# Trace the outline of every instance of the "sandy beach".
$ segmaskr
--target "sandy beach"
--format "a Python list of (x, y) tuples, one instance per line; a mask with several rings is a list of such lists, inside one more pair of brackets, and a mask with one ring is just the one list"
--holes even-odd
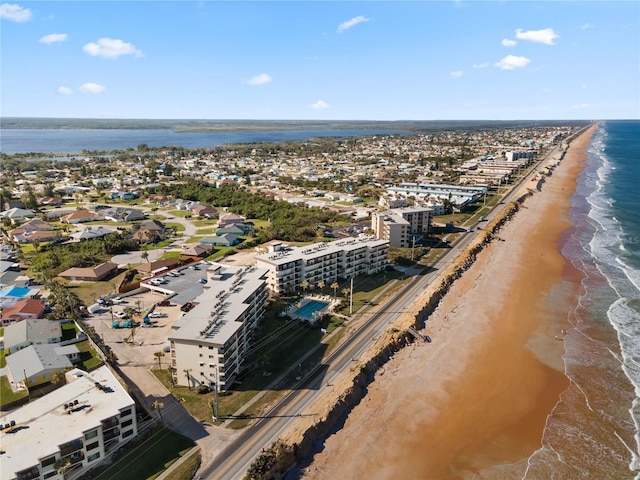
[(562, 336), (571, 327), (568, 318), (575, 304), (581, 278), (559, 252), (559, 245), (571, 226), (567, 218), (570, 201), (593, 128), (572, 142), (566, 157), (543, 184), (542, 189), (527, 200), (523, 208), (499, 233), (500, 238), (481, 252), (473, 266), (458, 280), (427, 322), (426, 332), (434, 340), (429, 344), (415, 344), (400, 351), (376, 375), (364, 399), (349, 415), (341, 429), (327, 439), (322, 449), (300, 473), (302, 478), (323, 479), (419, 479), (521, 478), (527, 466), (527, 458), (541, 446), (546, 419), (569, 383), (564, 374)]

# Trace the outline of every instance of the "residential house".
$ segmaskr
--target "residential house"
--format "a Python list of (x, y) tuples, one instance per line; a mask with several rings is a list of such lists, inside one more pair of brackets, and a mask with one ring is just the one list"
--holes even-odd
[(118, 207), (102, 210), (105, 219), (115, 222), (131, 222), (136, 221), (143, 220), (147, 217), (143, 212), (135, 209)]
[(184, 256), (203, 257), (207, 256), (212, 249), (212, 247), (208, 245), (198, 244), (190, 244), (186, 245), (182, 245), (180, 254)]
[(226, 233), (219, 236), (211, 237), (204, 237), (198, 242), (203, 245), (209, 245), (232, 246), (237, 245), (240, 241), (238, 235), (230, 233)]
[(0, 212), (0, 218), (4, 219), (6, 218), (10, 219), (13, 224), (17, 224), (24, 219), (31, 218), (35, 217), (33, 210), (14, 207), (4, 211)]
[(73, 363), (80, 361), (79, 351), (75, 345), (61, 346), (57, 344), (34, 344), (19, 350), (12, 354), (6, 357), (6, 362), (9, 372), (9, 380), (13, 387), (26, 382), (26, 388), (32, 388), (50, 382), (55, 374), (73, 368)]
[(207, 218), (212, 219), (217, 217), (219, 212), (211, 206), (207, 205), (199, 205), (192, 208), (193, 213), (198, 216)]
[(52, 197), (45, 197), (39, 200), (39, 204), (42, 206), (52, 206), (57, 207), (61, 206), (63, 202), (63, 198), (59, 196), (54, 196)]
[(62, 330), (60, 322), (37, 318), (35, 319), (29, 319), (13, 324), (6, 326), (4, 333), (4, 350), (10, 354), (34, 344), (53, 344), (62, 342)]
[(63, 216), (60, 220), (65, 223), (71, 224), (75, 224), (87, 222), (104, 220), (106, 218), (102, 213), (94, 212), (87, 210), (79, 210), (67, 215)]
[(88, 268), (74, 267), (68, 269), (58, 275), (62, 278), (72, 281), (100, 281), (108, 277), (118, 270), (118, 265), (111, 262), (106, 262), (96, 266)]
[(227, 234), (233, 234), (239, 236), (246, 234), (245, 228), (243, 228), (238, 224), (231, 224), (221, 228), (218, 228), (215, 232), (216, 236), (219, 236)]
[(233, 224), (244, 223), (245, 218), (237, 214), (233, 213), (227, 213), (220, 216), (218, 223), (219, 228), (225, 227)]
[(80, 231), (69, 236), (76, 241), (82, 241), (89, 240), (97, 238), (101, 238), (107, 235), (116, 231), (116, 229), (111, 228), (100, 225), (94, 228), (90, 226)]
[(5, 307), (3, 306), (0, 315), (0, 320), (3, 327), (16, 323), (29, 318), (40, 318), (44, 313), (45, 309), (45, 305), (40, 299), (25, 299), (23, 300), (19, 300), (11, 305)]
[(141, 223), (138, 230), (134, 233), (133, 238), (139, 241), (148, 242), (154, 242), (159, 240), (164, 237), (165, 229), (165, 225), (161, 221), (154, 219), (149, 219), (151, 220), (146, 220)]
[(182, 262), (176, 258), (171, 258), (167, 259), (162, 259), (155, 261), (141, 264), (136, 267), (138, 272), (150, 276), (156, 275), (158, 273), (180, 266)]

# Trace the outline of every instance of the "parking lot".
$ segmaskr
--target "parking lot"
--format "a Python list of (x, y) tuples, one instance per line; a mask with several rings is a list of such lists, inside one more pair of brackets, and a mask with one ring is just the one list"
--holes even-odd
[(136, 328), (132, 339), (132, 328), (112, 328), (113, 322), (119, 320), (115, 314), (124, 311), (125, 307), (138, 308), (145, 310), (165, 299), (167, 295), (158, 292), (150, 291), (122, 298), (124, 303), (105, 308), (86, 319), (86, 323), (92, 326), (96, 332), (113, 351), (117, 357), (119, 366), (144, 366), (148, 368), (158, 361), (153, 353), (163, 351), (165, 358), (160, 358), (165, 369), (170, 355), (162, 349), (169, 344), (167, 338), (171, 334), (173, 325), (183, 314), (179, 305), (174, 302), (169, 306), (155, 306), (154, 311), (162, 316), (151, 318), (151, 326), (143, 325), (141, 317), (134, 317), (134, 320), (141, 325)]

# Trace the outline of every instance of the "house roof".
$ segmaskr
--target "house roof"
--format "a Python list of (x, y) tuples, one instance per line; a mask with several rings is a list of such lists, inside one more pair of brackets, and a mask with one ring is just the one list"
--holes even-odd
[(60, 323), (56, 321), (52, 321), (44, 319), (27, 319), (5, 327), (4, 336), (5, 348), (10, 348), (15, 345), (19, 345), (26, 342), (41, 343), (48, 343), (49, 340), (58, 338), (62, 336), (62, 331)]
[(102, 219), (103, 215), (87, 210), (80, 210), (64, 216), (61, 219), (66, 220), (82, 219), (89, 218)]
[(211, 247), (200, 244), (192, 244), (188, 245), (184, 245), (180, 253), (183, 255), (194, 256), (200, 256), (206, 253), (210, 250)]
[(163, 259), (155, 261), (142, 264), (137, 267), (137, 271), (149, 273), (157, 270), (162, 268), (166, 268), (168, 269), (180, 265), (180, 260), (176, 258), (171, 258), (167, 259)]
[(70, 268), (59, 274), (59, 276), (64, 277), (75, 277), (94, 278), (97, 280), (103, 277), (118, 268), (117, 264), (109, 262), (106, 262), (101, 264), (94, 267), (86, 268), (74, 267)]
[(41, 345), (32, 345), (16, 352), (6, 357), (6, 364), (10, 371), (14, 382), (22, 382), (26, 378), (31, 377), (43, 372), (54, 370), (62, 370), (73, 367), (72, 363), (66, 355), (55, 353), (59, 345), (53, 344), (43, 344)]
[(44, 311), (45, 306), (42, 301), (35, 299), (26, 299), (18, 301), (11, 305), (2, 309), (1, 318), (6, 319), (14, 317), (14, 316), (19, 317), (22, 315), (31, 315), (40, 316)]
[(116, 230), (111, 228), (102, 226), (99, 226), (95, 228), (88, 228), (84, 229), (80, 232), (70, 235), (74, 238), (80, 240), (98, 238), (114, 232)]
[(16, 207), (2, 212), (0, 212), (0, 217), (17, 218), (33, 217), (36, 214), (32, 210), (19, 208)]

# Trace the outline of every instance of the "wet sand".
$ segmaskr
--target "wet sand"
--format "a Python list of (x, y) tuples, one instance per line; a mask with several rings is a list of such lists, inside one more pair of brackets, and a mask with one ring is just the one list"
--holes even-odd
[(342, 429), (328, 438), (323, 448), (301, 474), (303, 478), (326, 479), (415, 479), (521, 478), (527, 466), (527, 458), (540, 447), (547, 416), (570, 383), (564, 374), (562, 331), (569, 329), (568, 315), (575, 305), (581, 276), (565, 260), (558, 250), (563, 235), (570, 227), (567, 212), (592, 130), (573, 141), (565, 158), (536, 194), (527, 200), (522, 210), (500, 232), (500, 240), (493, 243), (480, 254), (475, 264), (459, 279), (428, 321), (426, 331), (433, 340), (430, 344), (416, 344), (401, 351), (377, 374), (365, 398), (349, 415)]

